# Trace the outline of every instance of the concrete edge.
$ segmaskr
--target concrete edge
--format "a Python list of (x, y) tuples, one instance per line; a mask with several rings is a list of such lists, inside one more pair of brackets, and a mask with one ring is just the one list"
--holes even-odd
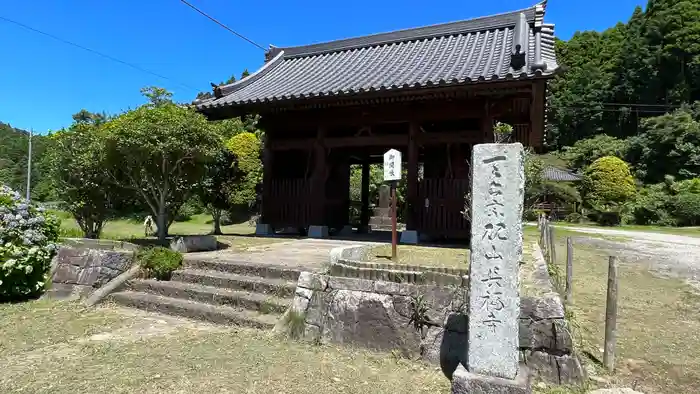
[(91, 294), (83, 303), (86, 306), (90, 307), (95, 305), (102, 301), (106, 297), (115, 290), (122, 286), (124, 283), (138, 275), (141, 269), (140, 265), (135, 263), (127, 270)]
[(370, 245), (355, 244), (357, 245), (352, 245), (333, 248), (329, 254), (329, 263), (332, 264), (338, 263), (339, 260), (356, 260), (360, 261), (366, 258), (369, 254), (371, 247)]
[(556, 293), (556, 289), (553, 282), (548, 270), (547, 264), (544, 257), (542, 250), (537, 242), (533, 242), (532, 247), (532, 255), (534, 262), (536, 273), (536, 284), (546, 290), (546, 293)]

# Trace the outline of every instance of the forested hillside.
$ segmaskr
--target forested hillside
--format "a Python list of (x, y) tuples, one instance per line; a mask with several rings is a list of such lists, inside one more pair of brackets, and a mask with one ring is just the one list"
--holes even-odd
[(619, 23), (603, 32), (578, 32), (568, 41), (557, 41), (558, 62), (564, 67), (564, 74), (550, 83), (548, 141), (551, 147), (560, 148), (597, 134), (605, 134), (621, 138), (637, 135), (644, 131), (642, 119), (671, 111), (683, 104), (700, 100), (700, 0), (650, 0), (645, 10), (637, 6), (626, 23)]
[[(0, 122), (0, 184), (5, 184), (16, 190), (21, 190), (23, 195), (26, 188), (28, 142), (29, 132), (14, 128), (10, 125)], [(35, 135), (33, 139), (32, 190), (32, 198), (45, 201), (52, 199), (52, 192), (46, 172), (46, 165), (44, 157), (48, 142), (48, 137)]]

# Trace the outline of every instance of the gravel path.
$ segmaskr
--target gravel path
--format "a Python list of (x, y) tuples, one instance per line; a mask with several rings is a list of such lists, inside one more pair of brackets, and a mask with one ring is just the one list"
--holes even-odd
[(700, 289), (700, 238), (669, 234), (654, 233), (650, 232), (580, 227), (556, 226), (581, 233), (626, 238), (618, 240), (607, 240), (598, 238), (584, 237), (577, 238), (578, 242), (598, 247), (623, 258), (625, 262), (647, 264), (650, 270), (669, 277), (682, 278), (695, 287)]

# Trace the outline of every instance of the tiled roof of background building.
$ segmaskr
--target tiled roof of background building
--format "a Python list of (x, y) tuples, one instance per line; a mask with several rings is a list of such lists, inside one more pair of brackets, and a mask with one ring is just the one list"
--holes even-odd
[(571, 172), (571, 171), (561, 169), (553, 167), (545, 167), (542, 175), (545, 180), (554, 181), (571, 182), (576, 181), (580, 181), (582, 178), (582, 176)]
[(260, 70), (235, 83), (218, 87), (218, 97), (196, 103), (199, 108), (205, 108), (316, 97), (347, 95), (366, 92), (461, 84), (488, 81), (539, 77), (553, 74), (558, 68), (554, 51), (553, 25), (543, 23), (546, 0), (528, 9), (464, 21), (442, 24), (304, 46), (283, 48), (271, 47), (267, 54), (267, 62)]

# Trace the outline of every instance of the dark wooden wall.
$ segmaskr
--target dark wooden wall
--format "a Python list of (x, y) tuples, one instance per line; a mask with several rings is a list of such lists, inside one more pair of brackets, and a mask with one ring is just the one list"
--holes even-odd
[[(420, 100), (385, 102), (370, 100), (351, 105), (293, 110), (281, 108), (263, 114), (260, 125), (266, 132), (267, 139), (266, 152), (271, 155), (272, 169), (266, 168), (263, 189), (263, 220), (276, 227), (285, 226), (306, 227), (313, 224), (339, 228), (348, 223), (350, 163), (366, 160), (391, 148), (400, 149), (409, 168), (407, 226), (435, 236), (468, 236), (469, 225), (459, 214), (464, 205), (464, 196), (470, 188), (469, 164), (472, 146), (478, 143), (493, 142), (492, 127), (497, 120), (514, 125), (513, 140), (528, 146), (540, 147), (544, 137), (544, 81), (534, 81), (509, 91), (493, 91), (491, 95), (459, 94)], [(423, 179), (418, 179), (417, 162), (422, 162), (424, 169)]]

